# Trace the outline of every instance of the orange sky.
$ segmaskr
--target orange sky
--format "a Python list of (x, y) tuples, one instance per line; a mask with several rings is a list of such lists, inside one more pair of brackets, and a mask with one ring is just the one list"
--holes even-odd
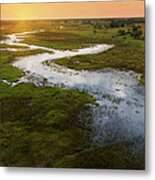
[(44, 3), (22, 4), (1, 4), (1, 16), (2, 20), (23, 19), (53, 19), (74, 18), (100, 18), (121, 17), (144, 17), (144, 2), (142, 1), (136, 1), (122, 2), (118, 1), (120, 2), (84, 2), (62, 3)]

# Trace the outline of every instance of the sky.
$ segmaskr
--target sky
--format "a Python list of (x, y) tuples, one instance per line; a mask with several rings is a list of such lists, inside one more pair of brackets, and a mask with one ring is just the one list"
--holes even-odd
[(128, 0), (130, 1), (124, 1), (96, 2), (81, 2), (51, 3), (29, 3), (23, 4), (25, 3), (13, 4), (1, 4), (1, 19), (4, 20), (8, 20), (35, 19), (64, 19), (69, 18), (67, 19), (78, 18), (112, 18), (139, 17), (144, 17), (144, 1)]

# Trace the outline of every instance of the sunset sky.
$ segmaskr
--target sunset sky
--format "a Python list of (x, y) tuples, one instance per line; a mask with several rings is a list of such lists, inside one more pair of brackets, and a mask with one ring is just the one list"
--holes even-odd
[(64, 3), (45, 3), (19, 4), (1, 4), (1, 19), (3, 20), (24, 19), (54, 19), (75, 18), (101, 18), (122, 17), (144, 17), (144, 1), (129, 0), (131, 1), (105, 2), (78, 2), (68, 3), (70, 2)]

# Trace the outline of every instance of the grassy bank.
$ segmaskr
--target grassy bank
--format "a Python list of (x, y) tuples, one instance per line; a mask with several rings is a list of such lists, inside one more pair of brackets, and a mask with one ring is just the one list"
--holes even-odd
[(11, 82), (17, 81), (19, 78), (23, 76), (23, 73), (17, 68), (10, 65), (10, 62), (11, 64), (14, 60), (15, 62), (15, 58), (9, 54), (11, 53), (9, 52), (1, 52), (0, 70), (0, 77), (1, 79), (5, 79)]
[[(23, 76), (23, 72), (22, 72), (17, 68), (12, 66), (11, 63), (12, 63), (17, 60), (17, 57), (21, 57), (38, 54), (40, 53), (44, 53), (48, 52), (48, 53), (50, 52), (45, 50), (39, 49), (33, 49), (35, 50), (30, 50), (20, 51), (16, 52), (18, 51), (13, 52), (7, 51), (1, 51), (0, 66), (0, 77), (1, 79), (5, 79), (11, 82), (17, 81), (19, 78)], [(52, 53), (51, 51), (50, 53)]]
[(93, 103), (95, 100), (85, 93), (81, 93), (77, 91), (73, 90), (64, 90), (57, 88), (38, 88), (31, 84), (21, 84), (15, 87), (11, 87), (1, 82), (1, 124), (0, 128), (1, 132), (1, 165), (6, 166), (32, 166), (37, 167), (41, 166), (46, 167), (54, 167), (54, 163), (67, 155), (72, 155), (88, 146), (89, 142), (89, 139), (85, 129), (84, 129), (78, 125), (78, 116), (79, 112), (84, 111), (87, 107), (84, 105), (87, 103)]
[(26, 49), (28, 47), (24, 46), (20, 46), (12, 45), (4, 44), (0, 44), (0, 48), (11, 48), (22, 49)]
[(59, 161), (54, 165), (57, 167), (78, 168), (103, 169), (145, 169), (144, 163), (145, 161), (144, 156), (144, 152), (136, 152), (130, 147), (132, 146), (130, 142), (122, 142), (110, 145), (109, 145), (103, 148), (99, 148), (95, 150), (90, 150), (77, 153), (73, 155), (70, 155), (66, 156)]
[(112, 168), (117, 169), (121, 168), (123, 169), (127, 168), (132, 169), (144, 169), (144, 154), (132, 150), (129, 142), (124, 142), (93, 150), (86, 150), (90, 144), (89, 134), (87, 129), (79, 119), (78, 115), (81, 111), (85, 112), (89, 107), (84, 105), (87, 103), (95, 103), (94, 99), (85, 93), (79, 92), (75, 90), (63, 90), (59, 88), (38, 88), (31, 84), (21, 84), (15, 87), (11, 87), (3, 83), (0, 83), (1, 91), (1, 123), (0, 127), (1, 139), (1, 166), (32, 167), (48, 167), (81, 168)]
[(66, 66), (66, 67), (78, 70), (92, 70), (108, 68), (110, 67), (111, 68), (122, 70), (131, 70), (137, 73), (138, 73), (142, 74), (141, 79), (141, 83), (144, 83), (145, 66), (144, 55), (144, 49), (140, 48), (138, 48), (135, 46), (130, 45), (127, 43), (118, 43), (117, 41), (114, 48), (107, 51), (99, 54), (87, 55), (75, 56), (77, 57), (66, 58), (55, 60), (56, 63), (60, 65)]

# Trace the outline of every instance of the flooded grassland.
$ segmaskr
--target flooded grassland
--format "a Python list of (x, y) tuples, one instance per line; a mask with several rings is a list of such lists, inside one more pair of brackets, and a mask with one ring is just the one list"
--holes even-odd
[[(144, 169), (144, 151), (145, 141), (144, 124), (144, 100), (145, 96), (143, 79), (144, 75), (143, 64), (139, 59), (139, 66), (135, 68), (133, 63), (136, 62), (136, 56), (142, 59), (142, 46), (137, 51), (140, 55), (135, 55), (130, 40), (122, 48), (127, 48), (130, 54), (122, 60), (121, 49), (121, 40), (113, 40), (101, 38), (101, 29), (92, 39), (92, 43), (89, 38), (80, 48), (79, 43), (76, 47), (65, 48), (65, 43), (60, 42), (62, 48), (58, 47), (56, 40), (50, 41), (51, 46), (46, 46), (46, 41), (41, 39), (47, 33), (52, 35), (57, 32), (42, 28), (38, 30), (34, 29), (5, 35), (5, 38), (1, 40), (2, 64), (1, 94), (2, 106), (2, 121), (1, 125), (2, 137), (2, 164), (12, 166), (32, 166), (55, 167), (112, 168), (119, 169)], [(38, 40), (33, 39), (33, 36), (40, 36), (40, 45)], [(119, 58), (118, 64), (114, 61), (114, 57)], [(71, 26), (71, 28), (74, 33), (75, 29)], [(11, 153), (16, 155), (12, 158)], [(28, 43), (29, 37), (31, 41)], [(21, 144), (15, 144), (21, 142)]]

